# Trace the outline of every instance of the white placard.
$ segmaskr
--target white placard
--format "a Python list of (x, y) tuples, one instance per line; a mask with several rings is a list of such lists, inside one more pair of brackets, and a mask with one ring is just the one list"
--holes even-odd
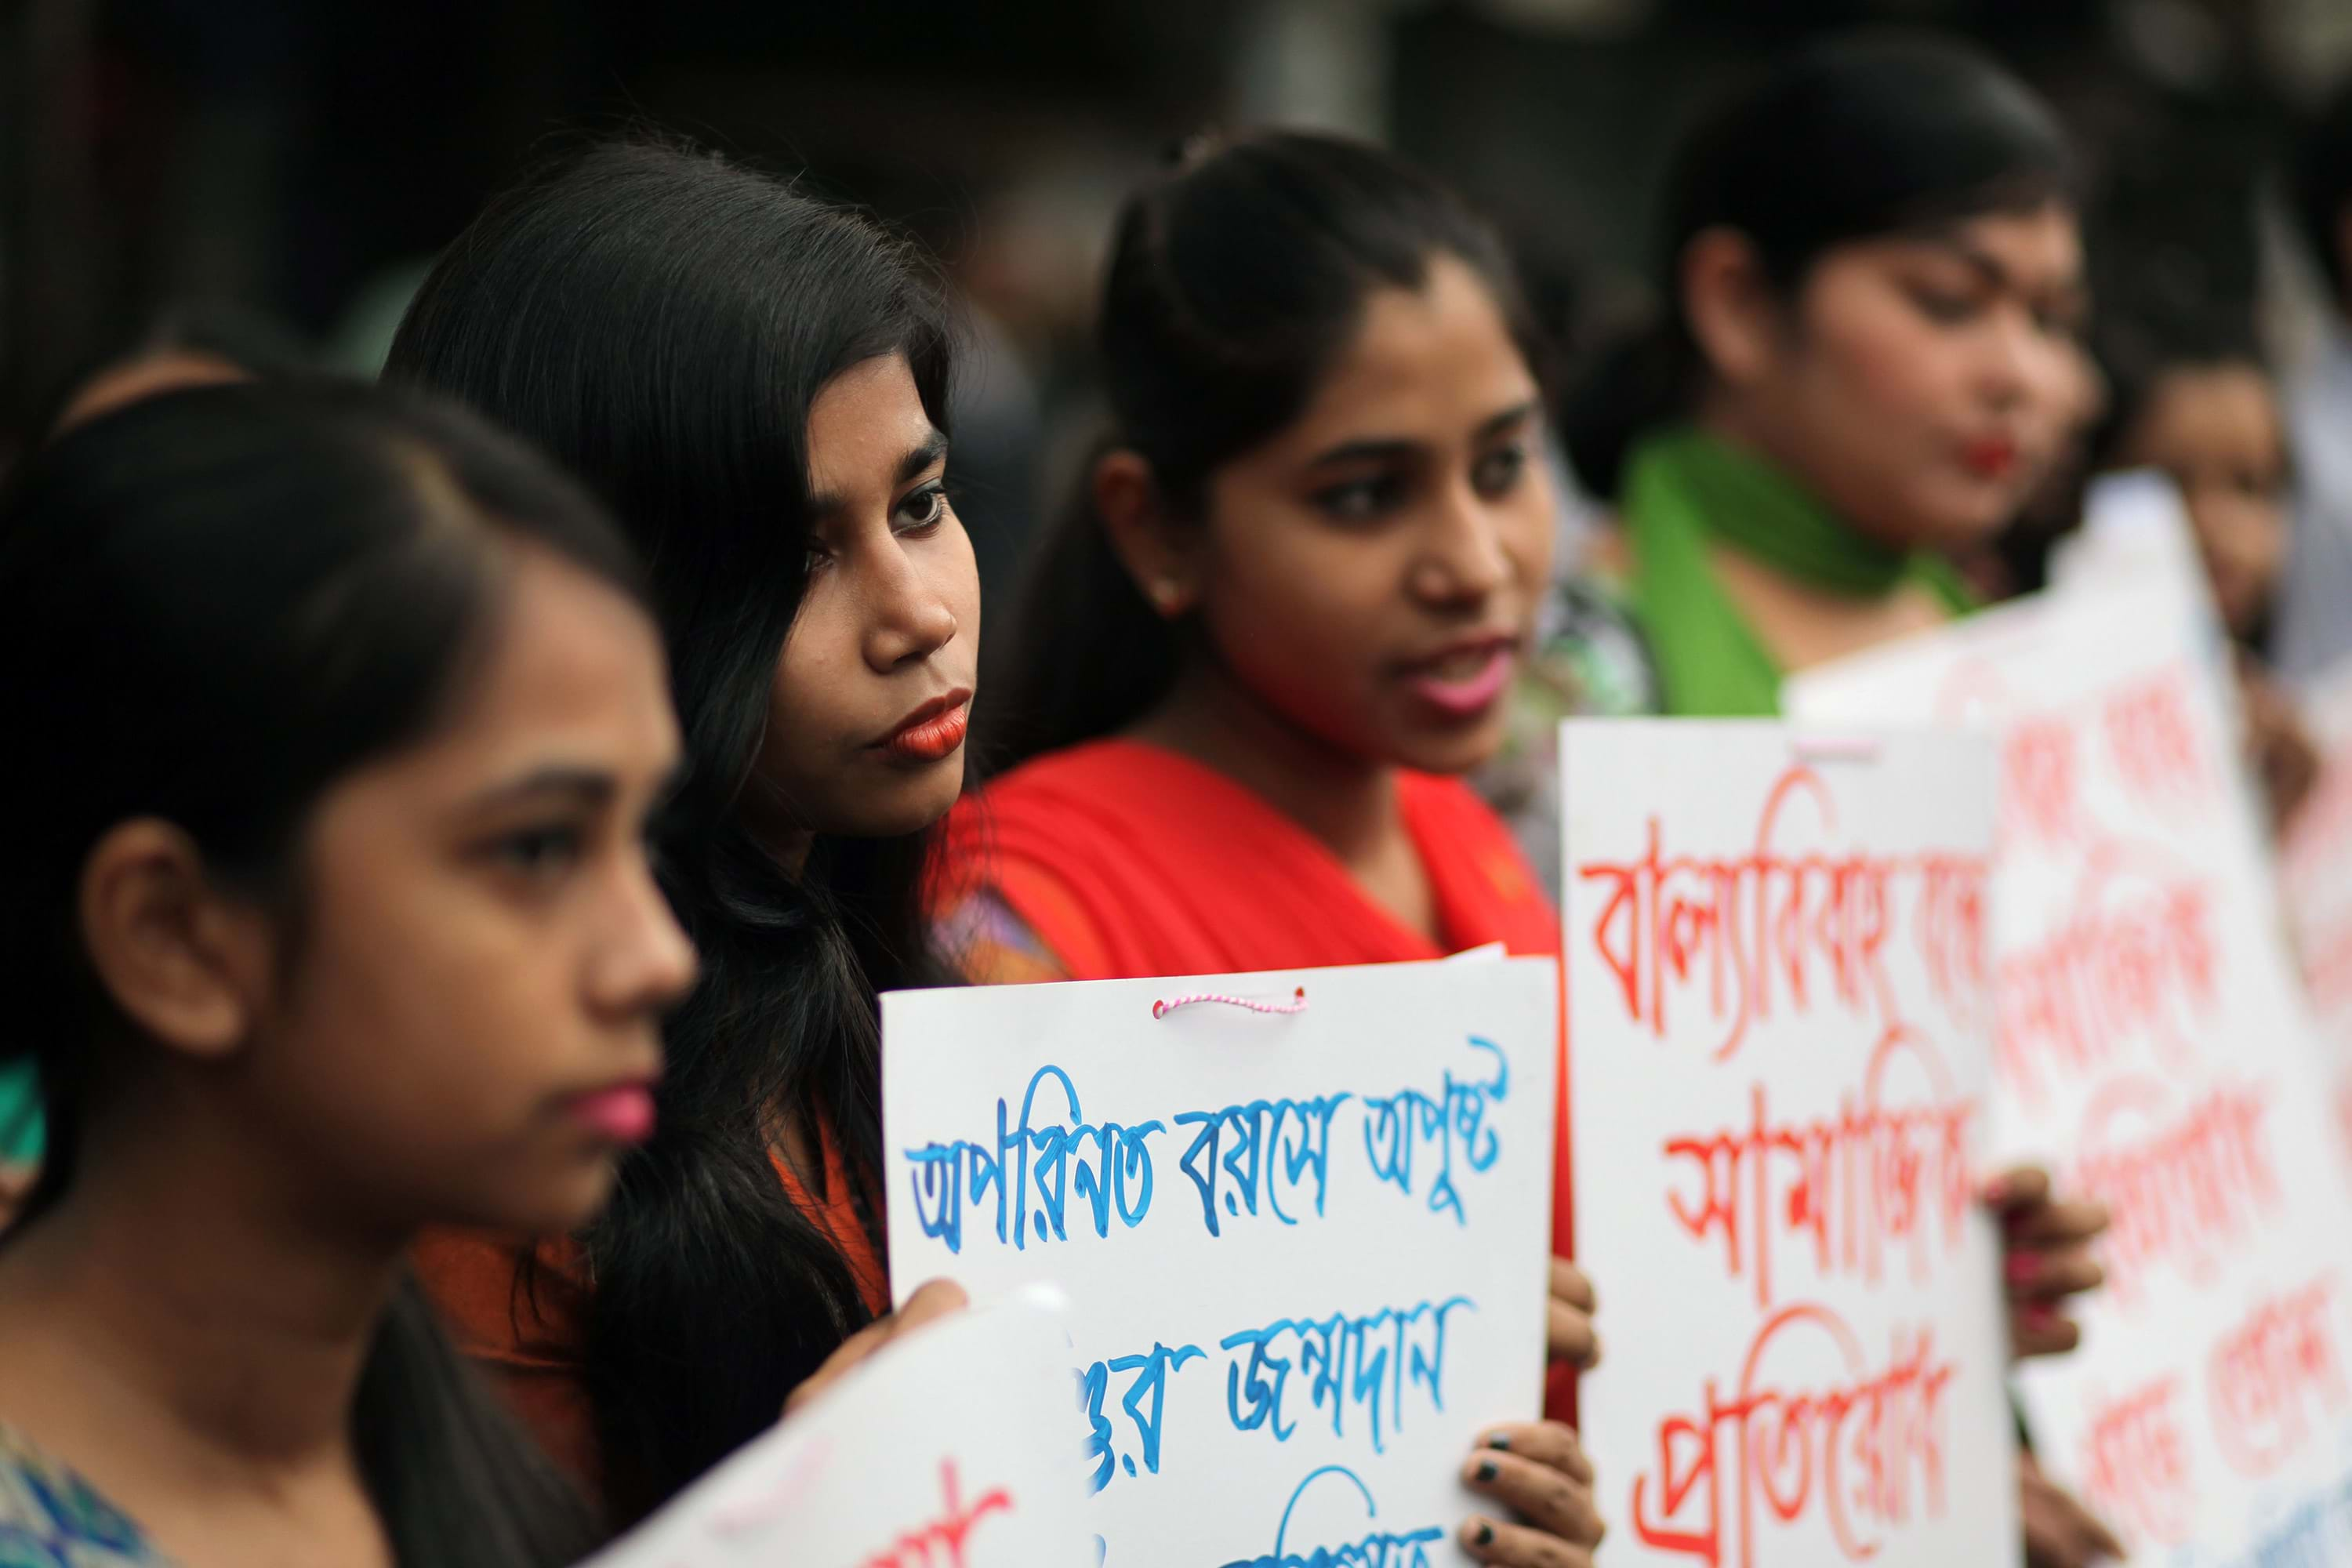
[(1081, 1510), (1084, 1492), (1068, 1444), (1065, 1323), (1045, 1298), (1013, 1298), (926, 1326), (845, 1375), (839, 1385), (725, 1463), (583, 1568), (1092, 1568), (1096, 1552)]
[(1608, 1355), (1581, 1385), (1580, 1419), (1612, 1524), (1607, 1561), (1664, 1568), (1812, 1568), (1868, 1559), (1916, 1568), (1992, 1568), (2020, 1557), (2014, 1428), (2004, 1384), (2007, 1349), (1996, 1226), (1976, 1199), (1991, 1073), (1992, 1012), (1983, 944), (1996, 797), (1990, 745), (1959, 732), (1808, 735), (1774, 722), (1571, 720), (1561, 731), (1570, 1089), (1576, 1252), (1600, 1291)]
[[(1072, 1443), (1087, 1448), (1091, 1521), (1111, 1568), (1362, 1561), (1400, 1568), (1464, 1563), (1454, 1530), (1478, 1504), (1457, 1479), (1482, 1426), (1538, 1415), (1543, 1369), (1557, 1063), (1557, 965), (1549, 959), (1380, 965), (1254, 975), (896, 993), (884, 998), (884, 1084), (891, 1276), (900, 1292), (944, 1275), (982, 1297), (1040, 1280), (1069, 1297), (1075, 1356), (1061, 1376)], [(1156, 1005), (1202, 994), (1301, 1011), (1261, 1012), (1226, 1001)]]
[(1902, 718), (1981, 721), (1994, 728), (2003, 760), (2001, 843), (1996, 883), (1997, 1131), (2003, 1153), (2048, 1164), (2065, 1189), (2104, 1200), (2116, 1218), (2100, 1249), (2111, 1283), (2081, 1309), (2086, 1344), (2073, 1356), (2028, 1364), (2018, 1378), (2042, 1462), (2119, 1530), (2141, 1561), (2172, 1566), (2352, 1562), (2352, 1373), (2342, 1358), (2352, 1326), (2352, 1245), (2329, 1139), (2327, 1079), (2285, 944), (2280, 907), (2210, 647), (2201, 585), (2160, 569), (1995, 610), (1941, 632), (1791, 679), (1783, 694), (1790, 712), (1832, 722)]

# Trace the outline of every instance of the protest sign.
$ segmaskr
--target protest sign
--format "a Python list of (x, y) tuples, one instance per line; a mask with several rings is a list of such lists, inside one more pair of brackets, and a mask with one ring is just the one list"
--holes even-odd
[(1995, 1225), (1976, 1199), (1990, 1080), (1992, 1010), (1983, 944), (1996, 796), (1990, 744), (1957, 731), (1830, 737), (1762, 722), (1570, 721), (1561, 731), (1568, 1047), (1577, 1256), (1600, 1290), (1609, 1353), (1580, 1389), (1582, 1427), (1613, 1523), (1609, 1561), (1664, 1567), (1810, 1568), (1873, 1559), (1918, 1568), (1986, 1568), (2019, 1558), (2014, 1428), (2006, 1396), (2007, 1339)]
[(1485, 1425), (1537, 1416), (1543, 1368), (1557, 1060), (1557, 966), (1549, 958), (1381, 965), (1252, 975), (897, 993), (884, 998), (884, 1083), (891, 1275), (899, 1291), (944, 1275), (980, 1297), (1045, 1280), (1068, 1296), (1074, 1355), (1060, 1377), (1073, 1447), (1084, 1447), (1091, 1524), (1109, 1564), (1463, 1563), (1454, 1528), (1477, 1504), (1457, 1478)]
[(1083, 1490), (1068, 1434), (1065, 1324), (1045, 1300), (1015, 1297), (940, 1321), (889, 1345), (805, 1409), (742, 1450), (583, 1568), (1092, 1568), (1096, 1553), (1081, 1511)]
[(2000, 1152), (2047, 1164), (2063, 1189), (2106, 1203), (2115, 1219), (2099, 1249), (2110, 1283), (2083, 1306), (2084, 1349), (2021, 1370), (2018, 1382), (2042, 1462), (2121, 1531), (2141, 1560), (2176, 1565), (2352, 1561), (2352, 1378), (2341, 1357), (2352, 1322), (2352, 1240), (2342, 1223), (2342, 1178), (2329, 1147), (2327, 1079), (2284, 938), (2277, 893), (2238, 755), (2202, 587), (2179, 570), (2150, 570), (1989, 612), (1944, 631), (1793, 678), (1783, 693), (1791, 714), (1829, 721), (1967, 720), (1991, 726), (2001, 755), (2002, 810), (1993, 900), (1999, 1027), (1995, 1131)]

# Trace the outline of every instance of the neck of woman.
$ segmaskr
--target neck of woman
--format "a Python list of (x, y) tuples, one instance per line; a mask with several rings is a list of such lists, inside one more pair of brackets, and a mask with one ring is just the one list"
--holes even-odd
[(1357, 865), (1375, 858), (1404, 832), (1394, 767), (1339, 750), (1276, 710), (1213, 658), (1191, 658), (1168, 696), (1126, 731), (1126, 738), (1161, 747), (1209, 768), (1252, 792), (1328, 848), (1343, 864)]
[(391, 1226), (371, 1234), (350, 1221), (351, 1194), (324, 1192), (242, 1129), (213, 1121), (182, 1100), (170, 1116), (114, 1115), (85, 1130), (71, 1187), (0, 1253), (0, 1362), (11, 1367), (5, 1418), (47, 1447), (54, 1439), (68, 1462), (93, 1463), (131, 1433), (148, 1456), (141, 1473), (272, 1493), (303, 1479), (355, 1473), (352, 1408), (373, 1335), (400, 1274), (409, 1236)]
[[(1710, 543), (1708, 552), (1718, 581), (1780, 668), (1793, 673), (1943, 625), (1950, 617), (1947, 606), (1925, 585), (1903, 574), (1891, 555), (1885, 592), (1861, 591), (1825, 573), (1811, 578), (1741, 544), (1719, 538)], [(1703, 402), (1696, 424), (1707, 435), (1790, 472), (1758, 424), (1719, 397)], [(1852, 550), (1876, 566), (1872, 545), (1855, 543)], [(1823, 553), (1841, 558), (1844, 548), (1816, 547)]]

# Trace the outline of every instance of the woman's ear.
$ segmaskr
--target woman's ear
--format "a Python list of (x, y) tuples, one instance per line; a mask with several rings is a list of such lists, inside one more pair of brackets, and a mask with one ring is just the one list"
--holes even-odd
[(1733, 387), (1751, 385), (1769, 371), (1774, 355), (1780, 302), (1751, 241), (1735, 230), (1718, 227), (1701, 231), (1685, 247), (1679, 268), (1683, 305), (1689, 329), (1714, 378)]
[(1094, 507), (1115, 553), (1145, 598), (1163, 618), (1174, 618), (1191, 609), (1197, 597), (1197, 531), (1184, 527), (1170, 516), (1147, 458), (1130, 449), (1119, 448), (1102, 455), (1088, 476)]
[(271, 936), (261, 912), (226, 897), (212, 882), (194, 842), (179, 828), (150, 817), (120, 823), (102, 837), (84, 862), (79, 890), (79, 916), (84, 952), (112, 1002), (144, 1033), (165, 1047), (202, 1058), (221, 1058), (235, 1053), (250, 1035), (269, 991)]

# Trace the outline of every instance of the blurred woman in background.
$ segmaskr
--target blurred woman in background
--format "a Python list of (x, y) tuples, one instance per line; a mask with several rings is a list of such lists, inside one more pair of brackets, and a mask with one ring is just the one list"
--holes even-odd
[(50, 1150), (23, 1216), (0, 1248), (0, 1556), (21, 1563), (307, 1562), (500, 1568), (571, 1563), (597, 1540), (587, 1509), (453, 1352), (405, 1267), (408, 1246), (430, 1224), (575, 1226), (603, 1203), (661, 1061), (656, 1018), (692, 982), (695, 958), (653, 883), (643, 838), (678, 757), (659, 645), (625, 546), (585, 494), (539, 458), (457, 413), (355, 389), (227, 387), (155, 397), (78, 430), (28, 461), (0, 511), (0, 661), (41, 677), (0, 684), (0, 725), (43, 762), (0, 773), (0, 815), (14, 837), (0, 892), (0, 946), (20, 1044), (37, 1056)]
[[(1859, 36), (1804, 49), (1718, 107), (1679, 141), (1668, 164), (1659, 249), (1666, 309), (1654, 327), (1604, 353), (1570, 399), (1562, 422), (1570, 457), (1587, 485), (1615, 500), (1622, 528), (1618, 567), (1667, 713), (1709, 717), (1776, 714), (1783, 675), (1945, 624), (1974, 605), (1950, 559), (1988, 542), (2016, 518), (2075, 437), (2095, 387), (2079, 340), (2087, 307), (2071, 150), (2053, 114), (2027, 87), (1969, 48), (1928, 37)], [(2102, 1280), (2089, 1247), (2106, 1221), (2096, 1205), (2053, 1201), (2044, 1173), (2009, 1173), (1998, 1185), (2010, 1249), (2040, 1255), (2009, 1272), (2012, 1343), (2020, 1355), (2063, 1352), (2080, 1340), (2061, 1302)], [(2023, 1480), (2029, 1556), (2037, 1568), (2074, 1568), (2122, 1549), (2028, 1461)]]
[(1946, 622), (1971, 603), (1947, 561), (2008, 525), (2062, 452), (2083, 402), (2084, 270), (2067, 142), (2048, 110), (2021, 83), (1958, 45), (1899, 38), (1840, 40), (1804, 51), (1713, 113), (1678, 143), (1667, 178), (1660, 247), (1666, 309), (1657, 326), (1603, 357), (1570, 403), (1564, 423), (1570, 458), (1586, 482), (1618, 503), (1630, 601), (1657, 663), (1666, 710), (1692, 715), (1772, 714), (1783, 674)]
[(2273, 832), (2282, 832), (2317, 780), (2321, 761), (2289, 694), (2271, 673), (2266, 651), (2288, 556), (2293, 473), (2284, 414), (2275, 384), (2262, 360), (2251, 324), (2217, 306), (2164, 309), (2148, 302), (2137, 309), (2103, 310), (2102, 358), (2115, 398), (2092, 447), (2093, 462), (2103, 470), (2146, 468), (2164, 473), (2178, 489), (2218, 611), (2231, 641), (2244, 714), (2248, 763), (2263, 793)]

